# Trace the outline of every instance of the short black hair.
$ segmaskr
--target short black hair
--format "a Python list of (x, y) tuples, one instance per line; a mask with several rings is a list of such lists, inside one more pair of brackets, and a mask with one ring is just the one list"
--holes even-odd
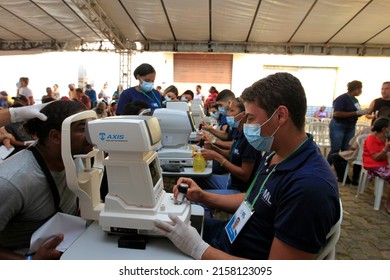
[(386, 117), (383, 117), (376, 119), (372, 126), (371, 131), (376, 132), (381, 132), (383, 128), (385, 128), (389, 127), (390, 123), (390, 119)]
[(144, 63), (140, 65), (134, 70), (134, 76), (137, 80), (137, 76), (144, 76), (152, 73), (156, 73), (156, 72), (152, 65), (145, 63)]
[(251, 86), (245, 89), (242, 94), (241, 97), (245, 102), (254, 103), (259, 107), (266, 111), (269, 118), (279, 106), (282, 105), (286, 107), (295, 126), (301, 129), (304, 128), (305, 122), (305, 118), (307, 107), (307, 102), (304, 89), (298, 78), (287, 72), (279, 72), (268, 76), (256, 82)]
[(351, 92), (357, 89), (362, 89), (362, 82), (357, 80), (354, 80), (352, 81), (347, 84), (348, 92)]
[(235, 98), (235, 94), (230, 90), (229, 89), (225, 89), (218, 93), (218, 94), (216, 98), (217, 103), (219, 101), (220, 101), (227, 102), (225, 101), (233, 100)]
[(47, 116), (47, 120), (43, 121), (37, 118), (31, 119), (24, 125), (27, 132), (31, 135), (36, 135), (39, 140), (38, 140), (42, 145), (47, 138), (49, 134), (50, 130), (54, 129), (61, 132), (63, 121), (68, 117), (79, 112), (86, 110), (85, 105), (81, 103), (68, 100), (57, 100), (59, 101), (54, 101), (45, 106), (40, 112)]
[(138, 100), (136, 100), (126, 104), (121, 115), (138, 115), (141, 110), (150, 108), (150, 106), (146, 103), (142, 101)]

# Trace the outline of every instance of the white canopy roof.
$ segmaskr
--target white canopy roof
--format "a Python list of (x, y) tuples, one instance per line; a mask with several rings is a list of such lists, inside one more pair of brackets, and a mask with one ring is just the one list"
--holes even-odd
[(384, 0), (7, 0), (0, 0), (0, 50), (58, 50), (109, 49), (112, 43), (117, 50), (134, 50), (138, 47), (145, 51), (234, 52), (322, 54), (375, 55), (390, 56), (390, 1)]

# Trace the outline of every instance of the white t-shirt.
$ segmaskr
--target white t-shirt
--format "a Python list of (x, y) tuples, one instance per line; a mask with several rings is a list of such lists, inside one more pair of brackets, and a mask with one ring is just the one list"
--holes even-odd
[(194, 99), (198, 99), (203, 100), (201, 99), (206, 98), (204, 93), (201, 92), (200, 94), (194, 93)]
[(20, 87), (19, 94), (24, 96), (28, 99), (29, 97), (33, 97), (33, 93), (32, 93), (31, 89), (30, 89), (27, 87), (22, 87), (21, 89)]

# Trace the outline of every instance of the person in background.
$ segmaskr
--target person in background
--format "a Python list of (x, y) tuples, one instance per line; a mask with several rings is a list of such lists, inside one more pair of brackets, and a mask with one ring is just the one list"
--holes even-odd
[(201, 85), (197, 85), (196, 87), (196, 91), (193, 99), (199, 99), (203, 101), (201, 102), (205, 102), (205, 95), (206, 94), (202, 93), (202, 89)]
[(107, 111), (107, 115), (110, 116), (116, 116), (117, 102), (115, 101), (111, 101), (111, 103), (110, 103)]
[(151, 112), (149, 105), (145, 102), (139, 100), (135, 100), (127, 104), (126, 105), (123, 111), (122, 115), (150, 115), (150, 110)]
[(95, 108), (97, 106), (98, 102), (96, 91), (93, 89), (91, 84), (87, 84), (86, 86), (85, 93), (89, 98), (91, 103), (91, 109)]
[(113, 93), (112, 97), (112, 101), (114, 101), (118, 102), (120, 95), (123, 91), (123, 87), (120, 83), (117, 87), (116, 91)]
[[(256, 150), (264, 152), (258, 172), (246, 193), (223, 195), (204, 191), (190, 178), (179, 178), (173, 190), (175, 200), (178, 194), (178, 187), (182, 182), (189, 185), (186, 195), (188, 200), (200, 203), (212, 208), (234, 213), (230, 221), (223, 221), (206, 219), (204, 224), (203, 241), (196, 229), (180, 220), (176, 215), (170, 215), (171, 222), (155, 220), (155, 229), (170, 239), (180, 250), (196, 259), (257, 259), (289, 259), (294, 260), (315, 259), (320, 250), (327, 242), (327, 236), (331, 229), (340, 219), (341, 211), (337, 181), (329, 165), (310, 135), (305, 133), (306, 96), (303, 86), (297, 78), (288, 73), (277, 73), (263, 78), (244, 90), (241, 97), (244, 101), (247, 120), (243, 128), (246, 139)], [(240, 217), (240, 225), (235, 228), (235, 235), (232, 234), (232, 226), (237, 217)]]
[[(338, 153), (334, 153), (332, 157), (333, 163), (334, 168), (336, 172), (338, 178), (343, 178), (346, 170), (347, 161), (352, 162), (356, 160), (359, 152), (359, 148), (358, 137), (362, 135), (366, 135), (370, 133), (371, 128), (369, 127), (362, 130), (355, 134), (353, 138), (350, 141), (348, 150), (342, 151)], [(353, 164), (353, 168), (352, 179), (347, 175), (345, 183), (348, 184), (353, 183), (351, 184), (357, 187), (359, 183), (359, 179), (361, 171), (361, 164)]]
[(71, 83), (68, 86), (69, 90), (68, 94), (69, 98), (69, 100), (77, 99), (77, 96), (75, 84)]
[(108, 116), (107, 111), (107, 103), (104, 101), (100, 101), (96, 107), (91, 109), (96, 112), (98, 118), (104, 118)]
[(367, 171), (367, 178), (372, 179), (376, 176), (383, 179), (387, 182), (387, 198), (384, 207), (387, 214), (390, 214), (390, 168), (388, 162), (388, 152), (390, 152), (390, 118), (378, 118), (374, 123), (372, 127), (372, 133), (368, 136), (364, 142), (363, 147), (363, 166)]
[(105, 82), (102, 89), (101, 90), (98, 95), (99, 100), (103, 100), (104, 101), (108, 104), (109, 102), (109, 98), (110, 98), (107, 92), (108, 83), (106, 82)]
[(12, 97), (13, 101), (13, 104), (10, 106), (13, 107), (28, 106), (28, 99), (24, 96), (21, 95), (21, 96)]
[(53, 87), (53, 93), (55, 97), (56, 100), (59, 100), (61, 96), (58, 88), (59, 88), (58, 84), (54, 84)]
[(134, 71), (134, 76), (139, 82), (138, 86), (131, 87), (123, 91), (119, 99), (117, 110), (117, 115), (121, 115), (124, 108), (127, 104), (133, 101), (138, 100), (142, 101), (148, 104), (152, 112), (157, 108), (163, 108), (163, 102), (164, 100), (160, 93), (153, 89), (156, 76), (156, 72), (152, 65), (144, 63), (137, 67)]
[(217, 98), (219, 92), (217, 90), (214, 86), (211, 86), (209, 90), (209, 94), (205, 101), (204, 108), (206, 116), (207, 115), (209, 115), (209, 110), (210, 106), (216, 102), (216, 98)]
[[(235, 96), (233, 92), (229, 90), (225, 89), (220, 92), (217, 97), (216, 102), (215, 104), (218, 106), (218, 110), (222, 116), (221, 119), (220, 129), (217, 129), (204, 123), (203, 122), (202, 129), (208, 132), (218, 138), (216, 141), (219, 139), (225, 141), (227, 140), (230, 141), (232, 140), (231, 136), (229, 133), (229, 127), (227, 123), (226, 118), (227, 108), (229, 108), (230, 104), (235, 98)], [(216, 145), (216, 142), (212, 143)]]
[(31, 105), (35, 104), (35, 100), (34, 99), (32, 90), (28, 87), (29, 82), (29, 78), (27, 77), (21, 77), (20, 79), (20, 83), (21, 85), (18, 91), (18, 96), (25, 96), (29, 105)]
[(222, 115), (218, 110), (218, 106), (219, 105), (215, 104), (211, 106), (209, 110), (210, 116), (214, 121), (212, 121), (212, 123), (216, 123), (216, 128), (218, 129), (220, 128), (220, 124), (222, 116)]
[(163, 94), (165, 101), (165, 102), (174, 101), (179, 101), (178, 96), (178, 92), (179, 94), (177, 87), (173, 85), (169, 85), (164, 91)]
[(163, 92), (162, 87), (158, 85), (157, 87), (156, 85), (156, 91), (158, 91), (162, 96), (163, 94)]
[(81, 103), (85, 105), (86, 109), (89, 110), (91, 109), (91, 105), (90, 98), (85, 94), (81, 88), (77, 88), (76, 91), (76, 100)]
[(232, 128), (233, 142), (228, 149), (223, 149), (218, 147), (207, 141), (205, 141), (204, 149), (201, 152), (203, 157), (207, 160), (211, 160), (219, 162), (221, 166), (225, 168), (228, 173), (223, 175), (219, 174), (213, 174), (209, 177), (205, 178), (195, 178), (194, 181), (204, 189), (210, 190), (223, 194), (245, 192), (248, 188), (253, 179), (258, 168), (261, 157), (261, 152), (257, 151), (253, 146), (249, 144), (243, 132), (243, 126), (247, 119), (245, 113), (245, 109), (243, 101), (239, 98), (235, 98), (231, 103), (227, 111), (227, 120)]
[[(71, 190), (67, 188), (65, 169), (61, 153), (61, 127), (64, 119), (85, 109), (84, 105), (73, 101), (54, 101), (46, 105), (40, 112), (47, 117), (46, 122), (35, 118), (26, 122), (26, 127), (30, 134), (37, 135), (38, 141), (35, 145), (16, 154), (0, 164), (0, 259), (18, 260), (23, 259), (59, 259), (62, 253), (55, 248), (63, 241), (63, 234), (57, 235), (38, 249), (35, 254), (26, 256), (29, 247), (32, 234), (51, 217), (60, 210), (64, 213), (76, 215), (78, 210), (76, 197)], [(85, 132), (86, 119), (71, 124), (71, 155), (86, 154), (92, 150), (93, 146), (87, 142)], [(52, 190), (42, 168), (46, 165), (53, 179), (55, 186)], [(14, 111), (18, 117), (19, 112), (31, 116), (32, 110), (20, 111)], [(54, 198), (57, 191), (59, 200)]]
[(319, 108), (319, 109), (315, 111), (314, 116), (316, 118), (321, 120), (323, 118), (327, 118), (328, 116), (328, 111), (327, 113), (326, 108), (324, 105)]
[(8, 108), (10, 104), (9, 105), (8, 95), (6, 91), (1, 91), (0, 94), (0, 107), (1, 107), (0, 109), (8, 109)]
[(372, 124), (373, 124), (378, 117), (390, 117), (390, 81), (387, 81), (382, 84), (381, 91), (381, 97), (373, 100), (370, 104), (369, 108), (365, 118), (372, 119), (371, 125)]
[(46, 87), (46, 95), (42, 96), (42, 101), (43, 103), (52, 101), (56, 100), (56, 97), (51, 87)]
[(193, 91), (189, 90), (185, 90), (187, 91), (184, 91), (180, 98), (180, 101), (191, 102), (193, 99), (194, 95)]
[[(362, 82), (355, 80), (348, 83), (347, 87), (348, 91), (335, 99), (333, 103), (333, 116), (329, 126), (329, 132), (331, 148), (327, 157), (328, 162), (331, 166), (333, 163), (332, 157), (334, 153), (347, 150), (351, 139), (355, 134), (355, 128), (358, 118), (366, 114), (368, 110), (363, 110), (360, 106), (358, 99), (356, 97), (361, 95), (362, 91)], [(338, 178), (338, 181), (341, 182), (343, 178)]]

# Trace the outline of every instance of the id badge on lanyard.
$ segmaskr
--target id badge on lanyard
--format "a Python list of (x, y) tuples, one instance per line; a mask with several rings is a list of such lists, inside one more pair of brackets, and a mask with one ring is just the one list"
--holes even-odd
[(236, 238), (253, 213), (252, 207), (250, 206), (246, 200), (244, 200), (239, 207), (235, 213), (225, 227), (225, 230), (228, 236), (230, 243), (233, 243)]

